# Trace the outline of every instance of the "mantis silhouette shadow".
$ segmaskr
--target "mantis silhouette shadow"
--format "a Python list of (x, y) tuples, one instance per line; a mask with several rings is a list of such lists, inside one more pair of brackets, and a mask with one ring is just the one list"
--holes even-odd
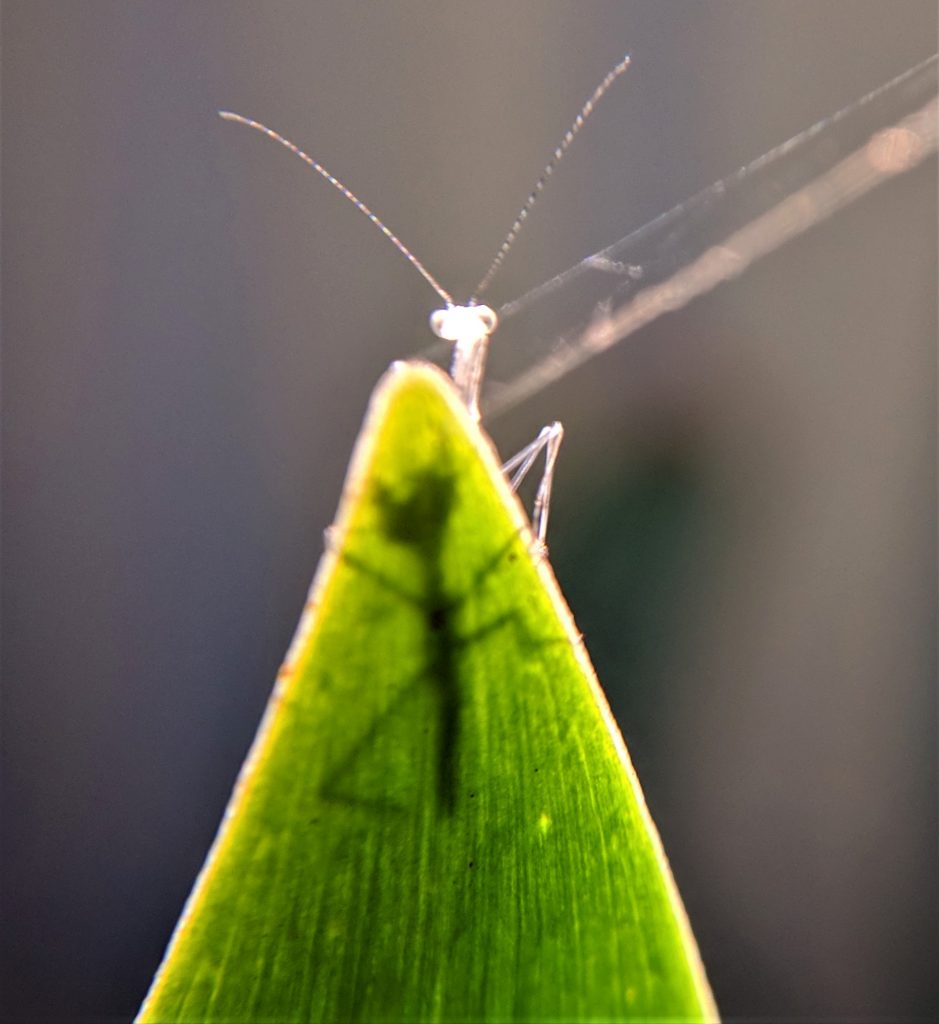
[(381, 813), (406, 814), (411, 808), (389, 797), (368, 797), (347, 793), (342, 783), (357, 760), (371, 747), (386, 725), (417, 692), (422, 684), (430, 686), (436, 704), (435, 799), (440, 814), (452, 816), (459, 801), (459, 761), (464, 711), (464, 652), (503, 628), (512, 628), (519, 646), (531, 650), (568, 641), (566, 636), (538, 637), (533, 634), (520, 607), (511, 608), (468, 632), (460, 629), (459, 618), (464, 605), (490, 579), (504, 561), (517, 555), (521, 532), (515, 531), (494, 550), (459, 594), (452, 593), (445, 584), (442, 561), (443, 543), (456, 496), (457, 481), (453, 473), (439, 467), (414, 475), (412, 487), (402, 496), (378, 483), (373, 494), (381, 532), (387, 540), (414, 549), (423, 585), (413, 590), (347, 549), (340, 556), (342, 562), (419, 612), (423, 622), (424, 649), (421, 667), (404, 681), (396, 695), (325, 776), (319, 792), (324, 799)]

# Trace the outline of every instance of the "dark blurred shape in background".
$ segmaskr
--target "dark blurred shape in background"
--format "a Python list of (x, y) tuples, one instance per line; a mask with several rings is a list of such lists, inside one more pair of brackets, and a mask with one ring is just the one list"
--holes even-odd
[[(134, 1013), (209, 844), (303, 602), (370, 389), (388, 361), (421, 349), (435, 296), (381, 237), (297, 160), (214, 114), (220, 106), (259, 118), (294, 138), (345, 179), (456, 293), (476, 282), (549, 152), (603, 72), (628, 49), (635, 63), (562, 166), (491, 292), (506, 300), (613, 240), (925, 57), (936, 47), (937, 11), (932, 0), (742, 3), (515, 3), (352, 5), (9, 0), (3, 6), (3, 735), (3, 1020), (120, 1020)], [(935, 512), (936, 170), (934, 161), (880, 190), (722, 289), (654, 325), (494, 424), (496, 443), (511, 453), (551, 418), (566, 422), (550, 538), (553, 561), (619, 719), (676, 872), (722, 1010), (728, 1017), (936, 1019), (936, 585)]]

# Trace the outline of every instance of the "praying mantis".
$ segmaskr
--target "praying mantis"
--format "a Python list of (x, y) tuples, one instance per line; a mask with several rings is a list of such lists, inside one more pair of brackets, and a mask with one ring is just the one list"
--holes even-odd
[[(433, 334), (453, 345), (450, 373), (453, 383), (474, 421), (480, 421), (479, 399), (484, 376), (486, 355), (490, 339), (498, 324), (498, 313), (479, 300), (491, 283), (513, 245), (537, 200), (569, 147), (602, 98), (631, 64), (631, 56), (627, 55), (610, 69), (585, 103), (549, 159), (480, 281), (466, 302), (457, 302), (411, 251), (366, 204), (321, 164), (289, 139), (258, 121), (230, 111), (218, 111), (223, 120), (244, 125), (278, 143), (313, 169), (369, 219), (422, 276), (446, 305), (430, 314), (430, 326)], [(534, 440), (504, 463), (503, 470), (509, 476), (512, 489), (516, 490), (543, 452), (544, 467), (535, 497), (531, 516), (533, 533), (542, 549), (545, 545), (555, 467), (564, 432), (561, 422), (554, 422), (542, 428)]]

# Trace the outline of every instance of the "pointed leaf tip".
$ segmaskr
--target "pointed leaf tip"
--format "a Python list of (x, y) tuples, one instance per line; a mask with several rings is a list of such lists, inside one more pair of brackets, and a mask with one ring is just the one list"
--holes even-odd
[(716, 1012), (674, 884), (625, 749), (549, 567), (531, 556), (532, 540), (523, 512), (506, 484), (491, 445), (467, 415), (447, 378), (426, 365), (396, 364), (377, 386), (348, 474), (336, 522), (305, 612), (221, 829), (140, 1016), (140, 1021), (295, 1021), (715, 1019)]

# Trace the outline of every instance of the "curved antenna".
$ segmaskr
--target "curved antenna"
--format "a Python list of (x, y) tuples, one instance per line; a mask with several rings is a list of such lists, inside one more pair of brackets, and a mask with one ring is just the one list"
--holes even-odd
[(219, 115), (222, 119), (244, 125), (252, 128), (283, 146), (313, 169), (332, 185), (376, 226), (392, 243), (395, 247), (417, 270), (444, 301), (449, 306), (453, 305), (453, 299), (417, 258), (379, 218), (341, 182), (324, 167), (288, 139), (257, 121), (229, 111), (219, 110)]
[(628, 53), (605, 77), (584, 105), (560, 143), (534, 186), (482, 279), (475, 289), (470, 304), (486, 290), (514, 242), (537, 199), (576, 135), (593, 111), (596, 105), (618, 77), (630, 67), (631, 59)]

